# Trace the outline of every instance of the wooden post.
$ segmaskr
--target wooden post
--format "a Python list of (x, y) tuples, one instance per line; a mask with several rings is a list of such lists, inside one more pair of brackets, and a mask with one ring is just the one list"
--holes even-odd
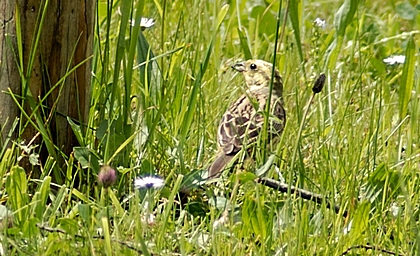
[[(56, 146), (67, 155), (71, 152), (74, 146), (78, 144), (72, 130), (67, 121), (67, 117), (72, 118), (83, 124), (87, 123), (89, 110), (91, 75), (91, 60), (85, 63), (68, 75), (70, 70), (90, 57), (93, 52), (93, 47), (96, 1), (86, 0), (60, 0), (48, 1), (44, 23), (39, 27), (40, 14), (44, 11), (46, 0), (1, 0), (0, 5), (1, 32), (0, 37), (0, 92), (0, 124), (4, 124), (5, 120), (9, 118), (9, 125), (19, 113), (10, 96), (4, 93), (9, 86), (14, 94), (25, 96), (21, 88), (22, 84), (18, 69), (16, 17), (19, 11), (24, 63), (23, 72), (28, 73), (28, 63), (30, 55), (33, 51), (34, 39), (38, 29), (41, 29), (40, 39), (28, 81), (28, 85), (36, 102), (43, 98), (53, 87), (55, 88), (43, 104), (47, 106), (43, 110), (38, 109), (49, 129), (49, 136)], [(30, 124), (20, 137), (28, 143), (37, 133)], [(31, 115), (29, 105), (25, 102), (25, 111)], [(36, 144), (41, 144), (43, 138), (39, 135)], [(2, 130), (3, 137), (8, 131), (8, 126)], [(59, 82), (63, 77), (67, 77), (63, 81)]]
[(11, 4), (12, 0), (5, 0), (0, 2), (0, 77), (0, 148), (2, 147), (8, 133), (11, 128), (11, 124), (18, 115), (18, 107), (13, 102), (12, 98), (8, 95), (6, 93), (9, 87), (14, 92), (20, 95), (21, 93), (20, 79), (17, 65), (14, 56), (13, 50), (16, 49), (16, 38), (12, 36), (15, 30), (15, 23), (13, 17), (13, 5)]

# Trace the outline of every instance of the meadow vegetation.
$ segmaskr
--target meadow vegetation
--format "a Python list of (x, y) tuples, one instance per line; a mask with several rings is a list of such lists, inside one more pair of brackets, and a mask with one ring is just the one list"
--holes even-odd
[[(50, 178), (56, 160), (50, 158), (42, 164), (36, 156), (38, 148), (24, 149), (18, 138), (10, 149), (0, 148), (0, 186), (1, 214), (0, 253), (6, 255), (132, 255), (244, 255), (415, 255), (420, 251), (419, 215), (420, 211), (420, 129), (418, 48), (420, 28), (420, 8), (416, 1), (324, 1), (314, 0), (292, 1), (255, 0), (249, 1), (186, 1), (100, 0), (98, 4), (95, 49), (93, 58), (91, 107), (88, 124), (82, 125), (69, 119), (80, 143), (61, 168), (64, 184), (56, 184)], [(262, 145), (254, 160), (238, 166), (215, 182), (207, 183), (202, 179), (203, 171), (217, 153), (216, 129), (221, 116), (232, 101), (245, 90), (242, 78), (229, 68), (235, 61), (253, 58), (274, 62), (283, 78), (287, 123), (279, 142), (270, 146)], [(283, 193), (256, 182), (256, 177), (267, 177), (321, 195), (340, 208), (338, 212), (327, 208), (326, 201), (319, 204), (304, 200), (290, 191)], [(133, 180), (140, 175), (158, 175), (166, 181), (162, 189), (147, 188), (140, 190), (133, 187)], [(111, 165), (117, 172), (117, 181), (109, 188), (101, 187), (97, 181), (100, 165)], [(19, 165), (20, 158), (27, 158), (42, 171), (41, 177), (33, 177)], [(322, 72), (326, 75), (324, 89), (312, 99), (312, 86)], [(154, 27), (146, 28), (140, 26), (141, 16), (155, 19)], [(398, 55), (406, 56), (402, 61), (390, 63), (383, 60)]]

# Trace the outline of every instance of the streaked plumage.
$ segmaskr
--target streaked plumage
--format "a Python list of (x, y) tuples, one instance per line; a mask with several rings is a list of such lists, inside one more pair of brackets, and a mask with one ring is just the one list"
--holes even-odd
[[(261, 60), (249, 60), (232, 65), (232, 68), (239, 72), (241, 72), (243, 76), (248, 89), (245, 93), (236, 100), (224, 114), (219, 126), (217, 135), (218, 145), (221, 150), (209, 169), (209, 178), (219, 177), (224, 168), (241, 149), (251, 143), (256, 141), (264, 122), (264, 113), (269, 94), (269, 87), (271, 79), (272, 69), (272, 64)], [(283, 90), (282, 80), (277, 69), (275, 69), (270, 109), (270, 122), (268, 126), (271, 136), (279, 136), (283, 130), (286, 119), (282, 96)]]

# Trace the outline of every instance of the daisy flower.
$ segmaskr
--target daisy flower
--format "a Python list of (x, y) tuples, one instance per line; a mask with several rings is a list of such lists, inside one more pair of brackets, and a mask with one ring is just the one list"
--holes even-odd
[(383, 62), (389, 65), (402, 64), (405, 62), (405, 56), (403, 55), (393, 55), (395, 56), (391, 56), (387, 58), (383, 59)]
[(151, 18), (141, 18), (140, 26), (143, 30), (147, 28), (149, 28), (153, 26), (154, 26), (155, 22), (155, 20)]
[[(145, 18), (141, 18), (140, 25), (141, 30), (144, 31), (144, 30), (153, 26), (154, 26), (155, 22), (155, 20), (153, 19)], [(135, 20), (133, 19), (134, 20), (129, 20), (129, 24), (132, 26), (135, 26)]]
[(135, 188), (140, 189), (150, 189), (152, 188), (157, 189), (161, 188), (165, 185), (164, 180), (164, 179), (159, 176), (155, 175), (156, 176), (141, 176), (137, 177), (134, 181), (134, 184)]
[(315, 19), (313, 23), (316, 24), (314, 25), (323, 29), (327, 28), (326, 27), (326, 22), (325, 20), (318, 17), (318, 18)]

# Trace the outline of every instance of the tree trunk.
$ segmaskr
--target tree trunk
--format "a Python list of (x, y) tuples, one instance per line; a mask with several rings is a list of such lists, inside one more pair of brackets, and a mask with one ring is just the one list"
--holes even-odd
[[(21, 89), (24, 84), (19, 75), (18, 62), (17, 17), (20, 17), (23, 59), (23, 72), (29, 75), (27, 82), (34, 99), (37, 103), (51, 91), (52, 92), (42, 104), (47, 107), (37, 109), (48, 130), (48, 138), (67, 156), (78, 143), (68, 122), (67, 117), (77, 120), (84, 129), (88, 119), (90, 92), (91, 70), (91, 61), (88, 61), (69, 74), (70, 69), (87, 60), (93, 53), (93, 45), (96, 1), (88, 0), (59, 0), (49, 1), (47, 8), (45, 5), (46, 1), (34, 0), (0, 0), (0, 15), (2, 30), (0, 37), (0, 90), (4, 91), (0, 95), (0, 124), (4, 124), (5, 120), (9, 119), (7, 125), (2, 131), (3, 138), (8, 132), (11, 123), (18, 114), (18, 107), (5, 92), (9, 86), (14, 94), (22, 95), (26, 112), (30, 115), (32, 111), (26, 101), (28, 95)], [(36, 130), (30, 125), (20, 132), (20, 137), (28, 143), (36, 136)], [(29, 61), (38, 29), (41, 29), (39, 44), (35, 53), (34, 61), (30, 72), (28, 72)], [(46, 13), (43, 24), (39, 27), (39, 20), (45, 7)], [(45, 142), (46, 138), (37, 137)], [(39, 139), (36, 144), (43, 143)], [(60, 81), (64, 76), (66, 80)]]

